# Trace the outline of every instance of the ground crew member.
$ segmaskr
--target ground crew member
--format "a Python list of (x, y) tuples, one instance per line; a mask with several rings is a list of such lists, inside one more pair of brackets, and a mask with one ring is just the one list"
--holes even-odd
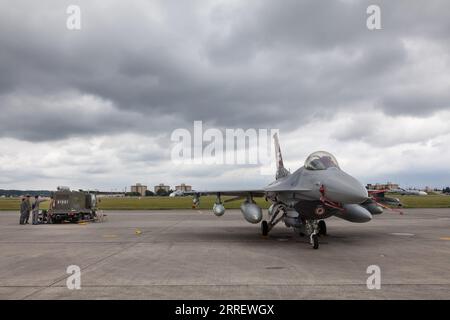
[(32, 207), (31, 206), (31, 202), (30, 195), (27, 195), (26, 198), (25, 202), (26, 202), (27, 207), (27, 211), (26, 215), (25, 224), (28, 224), (28, 222), (30, 215)]
[(39, 204), (45, 200), (39, 199), (39, 195), (36, 195), (35, 198), (35, 200), (32, 207), (32, 224), (34, 225), (38, 224), (39, 210)]
[(26, 217), (28, 209), (27, 203), (25, 199), (26, 198), (22, 198), (21, 204), (20, 207), (20, 223), (21, 225), (25, 224)]

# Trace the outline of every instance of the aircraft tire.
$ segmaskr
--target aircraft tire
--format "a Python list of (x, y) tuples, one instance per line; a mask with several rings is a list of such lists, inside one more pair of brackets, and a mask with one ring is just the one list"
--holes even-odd
[(313, 236), (312, 234), (312, 243), (313, 249), (318, 249), (319, 247), (319, 242), (318, 237), (315, 233)]
[(267, 221), (265, 220), (263, 220), (261, 224), (261, 231), (263, 236), (267, 236), (269, 231), (269, 227)]
[(318, 223), (319, 235), (321, 235), (326, 236), (327, 234), (327, 229), (325, 221), (321, 220)]

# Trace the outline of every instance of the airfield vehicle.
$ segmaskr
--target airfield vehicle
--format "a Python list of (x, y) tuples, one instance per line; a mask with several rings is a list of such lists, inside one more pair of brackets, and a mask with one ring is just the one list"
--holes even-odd
[(58, 187), (57, 191), (52, 193), (52, 198), (49, 209), (47, 213), (47, 223), (60, 223), (64, 221), (75, 222), (82, 220), (94, 220), (97, 215), (97, 202), (96, 195), (92, 193), (81, 191), (72, 191), (66, 187)]

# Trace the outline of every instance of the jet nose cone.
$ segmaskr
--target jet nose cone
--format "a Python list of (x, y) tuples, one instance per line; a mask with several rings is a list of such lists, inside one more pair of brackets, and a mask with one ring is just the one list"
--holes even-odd
[(358, 182), (357, 186), (356, 183), (345, 192), (344, 201), (341, 202), (348, 203), (356, 203), (358, 204), (363, 202), (367, 200), (368, 198), (368, 194), (367, 189)]
[(345, 204), (360, 204), (368, 199), (368, 193), (365, 187), (357, 180), (351, 176), (342, 171), (336, 173), (328, 179), (327, 184), (325, 187), (325, 196), (329, 199), (333, 201)]

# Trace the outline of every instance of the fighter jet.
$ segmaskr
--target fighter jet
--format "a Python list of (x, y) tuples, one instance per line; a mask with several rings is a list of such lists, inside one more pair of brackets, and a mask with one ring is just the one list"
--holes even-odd
[(184, 196), (184, 192), (180, 190), (177, 190), (175, 191), (171, 193), (170, 193), (169, 197), (175, 197)]
[(414, 195), (421, 196), (425, 196), (428, 194), (424, 191), (408, 189), (408, 190), (401, 188), (397, 188), (399, 189), (391, 189), (386, 192), (392, 193), (396, 193), (402, 195)]
[[(243, 199), (240, 209), (246, 221), (254, 224), (261, 223), (261, 232), (263, 236), (267, 236), (274, 226), (283, 221), (286, 227), (291, 227), (302, 236), (309, 236), (310, 243), (314, 249), (319, 249), (319, 236), (327, 234), (327, 228), (324, 219), (334, 216), (351, 222), (358, 223), (368, 222), (372, 219), (372, 215), (383, 213), (382, 206), (369, 196), (365, 187), (356, 179), (342, 170), (333, 155), (324, 151), (318, 151), (311, 154), (306, 160), (303, 166), (291, 174), (284, 166), (277, 133), (274, 137), (277, 170), (275, 176), (275, 180), (263, 189), (249, 190), (205, 191), (197, 191), (193, 193), (193, 207), (198, 206), (201, 195), (216, 195), (216, 200), (212, 212), (217, 216), (222, 216), (225, 212), (224, 202)], [(265, 197), (266, 201), (270, 201), (271, 205), (268, 210), (267, 220), (263, 220), (263, 211), (254, 201), (253, 197)], [(236, 196), (223, 202), (221, 196)]]
[(389, 206), (388, 208), (392, 210), (393, 207), (402, 207), (403, 205), (400, 200), (401, 199), (389, 197), (388, 198), (385, 194), (390, 191), (388, 190), (368, 190), (369, 196), (371, 196), (373, 200), (375, 200), (380, 206), (383, 205)]

